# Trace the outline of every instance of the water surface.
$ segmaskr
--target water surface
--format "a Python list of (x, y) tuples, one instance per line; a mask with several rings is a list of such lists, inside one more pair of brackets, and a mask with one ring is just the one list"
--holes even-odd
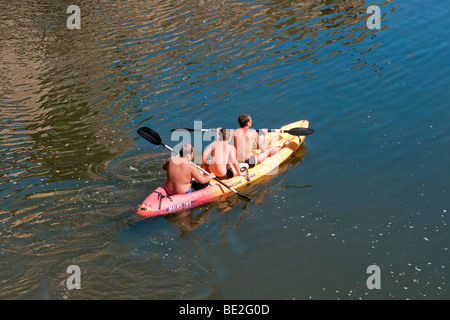
[[(447, 282), (449, 275), (448, 198), (449, 120), (449, 5), (434, 1), (398, 0), (372, 3), (364, 1), (80, 1), (81, 29), (69, 30), (66, 26), (68, 1), (41, 0), (25, 5), (14, 0), (0, 3), (0, 239), (0, 298), (9, 299), (450, 299)], [(307, 119), (316, 131), (278, 173), (240, 190), (257, 201), (248, 203), (232, 195), (183, 213), (143, 220), (136, 215), (136, 208), (147, 195), (165, 181), (162, 164), (170, 154), (164, 148), (151, 145), (135, 133), (140, 126), (150, 126), (170, 143), (172, 128), (193, 126), (194, 121), (201, 120), (203, 127), (236, 127), (238, 114), (251, 113), (255, 128), (274, 128), (296, 120)], [(68, 290), (66, 267), (75, 264), (81, 268), (81, 290)], [(368, 29), (366, 7), (376, 3), (382, 12), (381, 29)], [(381, 268), (381, 289), (368, 290), (366, 267), (375, 264)]]

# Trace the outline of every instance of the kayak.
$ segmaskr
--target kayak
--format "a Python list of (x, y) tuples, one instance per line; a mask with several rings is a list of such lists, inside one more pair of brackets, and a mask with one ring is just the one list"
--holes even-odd
[[(209, 186), (193, 192), (185, 194), (169, 195), (166, 191), (163, 184), (153, 191), (142, 203), (138, 208), (137, 213), (141, 216), (146, 218), (183, 211), (209, 202), (231, 192), (231, 190), (215, 180), (211, 180)], [(303, 142), (306, 136), (294, 136), (287, 133), (273, 132), (269, 132), (267, 137), (268, 147), (285, 145), (279, 152), (272, 156), (265, 159), (263, 162), (248, 170), (248, 179), (243, 176), (236, 176), (229, 179), (220, 180), (235, 190), (266, 175), (271, 174), (277, 170), (280, 164), (287, 160), (299, 147)], [(309, 121), (305, 120), (301, 120), (286, 125), (280, 128), (282, 130), (288, 130), (294, 128), (309, 128)]]

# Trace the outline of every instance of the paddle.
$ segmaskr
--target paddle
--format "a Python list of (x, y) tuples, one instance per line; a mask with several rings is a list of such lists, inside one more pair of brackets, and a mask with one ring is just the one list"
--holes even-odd
[[(142, 127), (137, 130), (137, 131), (139, 135), (151, 143), (157, 145), (161, 145), (173, 152), (173, 149), (162, 142), (162, 140), (158, 133), (151, 129), (147, 127)], [(246, 196), (241, 194), (226, 184), (216, 177), (214, 179), (218, 182), (220, 183), (239, 196), (249, 201), (252, 201), (252, 199)], [(205, 174), (209, 174), (209, 173), (191, 161), (192, 164), (194, 165)]]
[[(293, 128), (288, 130), (280, 129), (273, 129), (267, 130), (270, 132), (283, 133), (287, 133), (294, 136), (308, 136), (314, 133), (315, 130), (311, 128)], [(216, 129), (201, 129), (183, 128), (180, 128), (176, 129), (171, 129), (172, 132), (176, 130), (186, 130), (191, 132), (195, 131), (208, 132), (216, 132)], [(255, 131), (260, 132), (261, 130), (262, 129), (258, 129)]]

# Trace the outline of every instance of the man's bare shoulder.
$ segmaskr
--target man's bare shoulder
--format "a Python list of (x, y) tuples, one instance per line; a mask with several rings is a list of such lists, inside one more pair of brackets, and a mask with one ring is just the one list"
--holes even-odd
[(242, 128), (237, 128), (239, 129), (233, 129), (232, 133), (234, 134), (232, 135), (238, 135), (242, 134), (243, 130)]
[(234, 129), (234, 134), (235, 136), (240, 135), (258, 135), (257, 131), (253, 129), (243, 130), (245, 129), (240, 128), (238, 129)]
[(250, 138), (251, 139), (256, 140), (260, 137), (259, 136), (256, 130), (252, 129), (250, 129), (245, 132), (245, 136)]

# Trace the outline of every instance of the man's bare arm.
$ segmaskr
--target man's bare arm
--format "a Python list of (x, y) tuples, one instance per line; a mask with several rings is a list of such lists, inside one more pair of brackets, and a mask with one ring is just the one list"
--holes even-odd
[(207, 175), (206, 176), (201, 173), (198, 168), (193, 165), (190, 166), (191, 170), (191, 174), (193, 178), (199, 182), (199, 183), (204, 184), (208, 182), (215, 177), (215, 175), (211, 173)]
[(257, 134), (258, 148), (262, 151), (260, 152), (265, 152), (267, 149), (267, 143), (266, 139), (267, 135), (267, 129), (262, 129), (262, 137), (261, 137), (255, 132), (256, 136)]

